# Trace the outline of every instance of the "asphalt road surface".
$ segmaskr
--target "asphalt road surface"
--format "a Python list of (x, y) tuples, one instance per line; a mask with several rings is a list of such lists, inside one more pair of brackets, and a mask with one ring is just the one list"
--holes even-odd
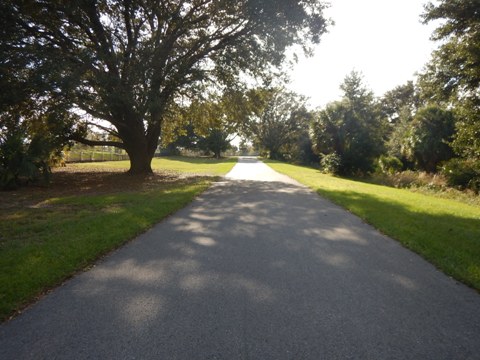
[(343, 359), (480, 359), (480, 295), (439, 272), (430, 264), (343, 210), (254, 159), (241, 159), (225, 180), (215, 185), (191, 204), (100, 262), (94, 268), (71, 279), (16, 318), (0, 326), (0, 359)]

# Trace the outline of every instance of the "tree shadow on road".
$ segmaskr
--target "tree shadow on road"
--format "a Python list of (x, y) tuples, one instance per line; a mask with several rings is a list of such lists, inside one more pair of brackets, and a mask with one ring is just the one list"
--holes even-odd
[[(131, 357), (147, 353), (149, 358), (179, 359), (267, 359), (372, 358), (438, 358), (438, 354), (454, 358), (460, 348), (466, 352), (480, 350), (479, 299), (476, 293), (466, 288), (456, 288), (455, 282), (439, 273), (429, 264), (345, 211), (304, 188), (277, 182), (223, 181), (214, 186), (194, 203), (143, 235), (100, 263), (97, 268), (74, 279), (39, 304), (35, 314), (53, 327), (44, 326), (43, 334), (53, 340), (41, 348), (54, 354), (59, 345), (81, 355), (95, 354), (100, 358)], [(11, 331), (11, 337), (35, 338), (37, 329), (32, 328), (23, 333)], [(34, 343), (32, 353), (40, 346)]]
[(416, 207), (409, 207), (404, 203), (352, 191), (336, 191), (322, 188), (321, 194), (336, 201), (336, 202), (360, 215), (367, 222), (372, 224), (384, 233), (395, 238), (405, 246), (419, 254), (448, 274), (479, 290), (480, 290), (480, 218), (465, 216), (456, 216), (446, 212), (439, 214), (433, 214), (427, 211), (422, 211)]

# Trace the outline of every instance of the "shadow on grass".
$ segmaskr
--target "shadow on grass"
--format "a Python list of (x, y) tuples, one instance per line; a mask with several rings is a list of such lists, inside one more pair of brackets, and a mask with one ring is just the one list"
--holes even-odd
[(9, 202), (0, 208), (0, 319), (7, 317), (16, 309), (20, 308), (47, 289), (58, 284), (93, 261), (130, 240), (167, 216), (183, 207), (208, 186), (214, 177), (201, 176), (182, 178), (165, 178), (158, 175), (149, 176), (147, 180), (120, 173), (100, 172), (96, 173), (77, 173), (64, 179), (65, 189), (58, 186), (48, 189), (39, 189), (38, 193), (23, 192), (20, 203), (18, 194), (12, 193), (4, 201)]
[(447, 214), (433, 214), (414, 207), (410, 207), (403, 203), (366, 194), (352, 191), (337, 191), (325, 189), (317, 189), (318, 193), (351, 211), (384, 233), (396, 239), (431, 262), (446, 273), (480, 291), (480, 219), (464, 217)]

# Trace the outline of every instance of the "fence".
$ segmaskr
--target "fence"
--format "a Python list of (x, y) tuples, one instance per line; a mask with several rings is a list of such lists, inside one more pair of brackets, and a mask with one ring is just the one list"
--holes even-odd
[(82, 150), (80, 151), (71, 151), (65, 152), (65, 157), (64, 155), (65, 162), (93, 162), (110, 161), (114, 161), (129, 160), (128, 154), (119, 154), (111, 152), (93, 151), (95, 150), (87, 151)]

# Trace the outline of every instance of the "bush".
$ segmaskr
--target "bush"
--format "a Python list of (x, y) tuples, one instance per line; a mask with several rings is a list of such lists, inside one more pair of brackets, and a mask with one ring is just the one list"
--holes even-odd
[(442, 190), (446, 188), (446, 181), (443, 175), (439, 174), (432, 174), (425, 172), (421, 172), (409, 170), (404, 171), (393, 173), (395, 174), (378, 172), (371, 175), (370, 180), (374, 183), (399, 188), (420, 188), (434, 190)]
[(417, 172), (409, 170), (402, 172), (395, 174), (396, 175), (390, 177), (392, 182), (392, 185), (397, 188), (409, 188), (418, 184), (418, 180), (419, 176)]
[(50, 154), (45, 148), (42, 139), (34, 138), (29, 144), (25, 140), (25, 136), (19, 132), (15, 132), (10, 136), (2, 138), (0, 142), (0, 189), (7, 190), (15, 189), (22, 184), (39, 181), (48, 182), (50, 174), (49, 158)]
[(448, 185), (464, 189), (468, 188), (478, 193), (480, 189), (480, 165), (474, 161), (463, 159), (455, 158), (450, 160), (443, 165), (441, 169), (442, 174), (446, 177)]
[(46, 131), (29, 134), (25, 123), (18, 121), (9, 122), (5, 121), (0, 123), (0, 189), (7, 190), (11, 190), (28, 183), (37, 182), (48, 183), (50, 178), (51, 170), (50, 166), (53, 159), (58, 158), (61, 152), (61, 148), (66, 141), (57, 139), (55, 135), (51, 134)]
[(380, 168), (383, 173), (388, 174), (393, 174), (401, 171), (403, 166), (403, 164), (399, 158), (392, 156), (387, 156), (383, 155), (379, 158), (378, 163)]
[(339, 174), (341, 167), (341, 158), (336, 152), (330, 154), (321, 156), (320, 165), (321, 168), (323, 172), (333, 174)]

